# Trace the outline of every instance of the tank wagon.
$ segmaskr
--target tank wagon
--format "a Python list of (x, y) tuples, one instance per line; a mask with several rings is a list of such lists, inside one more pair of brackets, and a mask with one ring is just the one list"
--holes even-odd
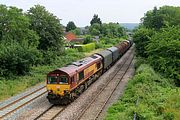
[(47, 87), (48, 95), (47, 97), (50, 103), (55, 104), (67, 104), (71, 102), (80, 95), (83, 91), (87, 89), (89, 85), (93, 83), (97, 78), (101, 76), (101, 74), (110, 68), (126, 51), (130, 48), (133, 43), (129, 40), (124, 40), (126, 41), (123, 41), (117, 45), (106, 49), (97, 53), (96, 53), (91, 56), (72, 63), (71, 64), (61, 68), (55, 69), (57, 70), (52, 71), (47, 74)]

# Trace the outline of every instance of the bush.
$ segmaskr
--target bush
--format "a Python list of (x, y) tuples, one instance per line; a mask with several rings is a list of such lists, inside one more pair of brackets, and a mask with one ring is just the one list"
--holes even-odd
[(152, 36), (152, 37), (147, 47), (147, 51), (149, 63), (158, 71), (162, 73), (171, 78), (176, 79), (176, 83), (180, 86), (180, 60), (179, 62), (180, 56), (179, 52), (180, 50), (180, 37), (179, 39), (180, 33), (180, 27), (168, 27), (170, 28), (165, 28), (163, 29), (159, 32)]
[(77, 48), (80, 53), (81, 52), (88, 52), (95, 49), (95, 43), (90, 43), (85, 45), (79, 46)]
[(136, 49), (137, 55), (141, 56), (142, 57), (147, 57), (146, 49), (145, 49), (149, 42), (151, 37), (154, 33), (153, 30), (144, 28), (141, 28), (136, 31), (135, 32), (133, 36), (133, 40), (136, 45)]
[(85, 41), (84, 39), (83, 44), (87, 44), (92, 42), (92, 37), (90, 35), (86, 35), (88, 36), (85, 36)]
[(39, 60), (40, 54), (38, 50), (34, 48), (25, 48), (21, 46), (21, 45), (17, 43), (14, 43), (10, 45), (1, 44), (0, 47), (1, 51), (0, 52), (0, 65), (1, 63), (0, 70), (0, 75), (2, 76), (6, 76), (6, 77), (14, 75), (23, 75), (28, 72), (29, 72), (31, 66), (34, 65), (38, 64)]
[(101, 38), (98, 42), (97, 44), (96, 42), (96, 49), (99, 48), (106, 48), (111, 47), (119, 43), (125, 39), (116, 38), (112, 38), (105, 37)]

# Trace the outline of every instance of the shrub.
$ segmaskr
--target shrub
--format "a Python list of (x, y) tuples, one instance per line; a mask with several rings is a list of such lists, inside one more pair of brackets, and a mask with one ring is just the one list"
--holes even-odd
[(82, 45), (77, 47), (78, 51), (83, 52), (88, 52), (95, 49), (95, 43), (88, 43), (90, 44)]
[(96, 49), (99, 48), (106, 48), (111, 47), (119, 43), (125, 39), (116, 38), (112, 38), (105, 37), (101, 38), (98, 42), (97, 44), (96, 42)]
[(34, 48), (25, 48), (21, 46), (21, 45), (17, 43), (14, 43), (10, 45), (1, 44), (0, 47), (1, 51), (0, 52), (0, 65), (1, 63), (0, 70), (0, 75), (3, 76), (21, 75), (23, 75), (28, 72), (29, 72), (31, 66), (34, 65), (38, 64), (38, 60), (40, 56), (40, 54), (38, 50)]
[(149, 42), (151, 37), (154, 33), (153, 34), (153, 30), (144, 28), (141, 28), (136, 31), (135, 32), (133, 36), (133, 41), (134, 41), (136, 45), (136, 49), (137, 55), (141, 56), (142, 57), (147, 57), (146, 49), (145, 49)]
[(88, 36), (85, 36), (85, 41), (84, 39), (83, 44), (87, 44), (92, 42), (92, 37), (90, 35), (86, 35)]
[(180, 37), (179, 39), (180, 33), (180, 27), (168, 27), (170, 28), (165, 28), (163, 29), (159, 32), (152, 36), (152, 37), (147, 47), (147, 51), (149, 63), (158, 71), (162, 73), (171, 78), (177, 79), (176, 80), (176, 82), (179, 86), (180, 84), (180, 60), (179, 62), (180, 56), (179, 52), (180, 50)]

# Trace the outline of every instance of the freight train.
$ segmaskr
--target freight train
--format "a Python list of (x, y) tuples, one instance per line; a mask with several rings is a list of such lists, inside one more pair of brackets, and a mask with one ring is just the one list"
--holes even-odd
[(87, 89), (89, 85), (93, 83), (98, 77), (112, 66), (132, 45), (134, 43), (130, 40), (125, 40), (123, 41), (117, 45), (106, 49), (90, 56), (70, 64), (65, 67), (59, 68), (55, 70), (48, 73), (47, 76), (47, 89), (48, 93), (47, 98), (51, 104), (67, 104), (71, 102), (79, 96), (83, 91)]

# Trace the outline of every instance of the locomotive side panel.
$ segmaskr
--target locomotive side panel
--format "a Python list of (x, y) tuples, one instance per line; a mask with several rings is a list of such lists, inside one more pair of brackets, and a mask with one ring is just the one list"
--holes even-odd
[(95, 62), (91, 65), (87, 67), (79, 72), (78, 73), (78, 79), (79, 77), (78, 81), (79, 79), (78, 84), (81, 84), (85, 82), (89, 77), (93, 75), (98, 71), (102, 69), (102, 64), (100, 60), (96, 62)]

